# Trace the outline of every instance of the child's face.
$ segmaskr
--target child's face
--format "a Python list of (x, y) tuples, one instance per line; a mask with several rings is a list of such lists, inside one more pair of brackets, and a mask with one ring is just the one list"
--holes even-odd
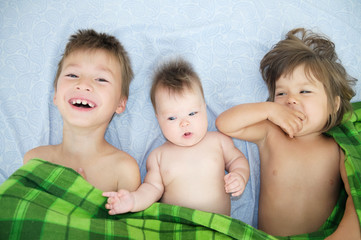
[(199, 89), (195, 87), (194, 91), (186, 90), (181, 94), (173, 94), (167, 89), (160, 87), (156, 92), (155, 100), (156, 104), (156, 113), (158, 121), (164, 136), (169, 141), (176, 145), (183, 146), (192, 146), (201, 141), (206, 134), (208, 124), (207, 119), (206, 104)]
[(289, 107), (295, 110), (302, 112), (306, 117), (303, 121), (303, 126), (301, 131), (295, 136), (302, 136), (314, 133), (321, 133), (321, 131), (327, 122), (329, 115), (327, 96), (323, 84), (312, 76), (316, 80), (311, 81), (306, 77), (304, 66), (302, 65), (296, 67), (291, 74), (282, 76), (276, 81), (275, 98), (275, 102)]
[(73, 124), (86, 127), (90, 124), (108, 124), (114, 113), (120, 113), (125, 110), (126, 99), (121, 96), (121, 71), (118, 60), (109, 53), (104, 50), (93, 50), (91, 51), (77, 50), (65, 58), (59, 77), (54, 97), (54, 103), (58, 108), (64, 120)]

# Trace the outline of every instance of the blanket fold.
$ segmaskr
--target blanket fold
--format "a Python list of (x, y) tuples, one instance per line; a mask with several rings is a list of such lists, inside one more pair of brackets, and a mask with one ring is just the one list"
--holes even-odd
[[(101, 196), (101, 191), (95, 188), (86, 181), (74, 170), (38, 159), (33, 159), (19, 169), (0, 186), (0, 239), (323, 239), (336, 229), (343, 214), (346, 196), (345, 191), (341, 192), (338, 203), (331, 215), (319, 231), (312, 233), (287, 237), (274, 237), (252, 227), (238, 220), (227, 216), (176, 206), (158, 203), (141, 212), (110, 216), (104, 206), (106, 199)], [(334, 137), (346, 154), (345, 163), (352, 195), (359, 220), (361, 219), (361, 175), (361, 142), (360, 138), (361, 126), (361, 102), (353, 104), (355, 112), (347, 122), (329, 131), (330, 135)]]

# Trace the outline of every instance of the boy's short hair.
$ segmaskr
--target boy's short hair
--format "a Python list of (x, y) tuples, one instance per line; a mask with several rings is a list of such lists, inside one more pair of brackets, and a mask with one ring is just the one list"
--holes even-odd
[(58, 64), (58, 68), (54, 82), (54, 87), (56, 91), (58, 79), (63, 66), (64, 59), (74, 52), (78, 50), (104, 50), (115, 56), (118, 61), (119, 61), (121, 69), (121, 81), (122, 85), (121, 90), (121, 96), (128, 98), (129, 94), (129, 89), (130, 83), (134, 76), (130, 60), (126, 51), (122, 45), (117, 38), (111, 35), (104, 33), (99, 33), (92, 29), (86, 29), (82, 30), (78, 30), (75, 34), (70, 36), (69, 40), (66, 46), (62, 57)]
[[(275, 95), (275, 85), (277, 80), (282, 76), (286, 74), (291, 74), (296, 67), (303, 64), (305, 68), (305, 75), (312, 81), (312, 75), (323, 84), (328, 100), (328, 110), (330, 113), (329, 119), (323, 130), (323, 133), (342, 122), (343, 115), (347, 112), (352, 111), (350, 100), (355, 94), (351, 87), (356, 81), (356, 79), (348, 75), (345, 69), (342, 65), (335, 51), (335, 44), (326, 37), (302, 28), (298, 28), (292, 30), (287, 33), (285, 39), (280, 41), (265, 55), (260, 64), (260, 69), (262, 76), (268, 87), (269, 93), (269, 101), (274, 101)], [(340, 97), (340, 105), (337, 112), (334, 99), (338, 96)]]
[(170, 61), (162, 64), (156, 71), (153, 77), (152, 86), (150, 91), (150, 95), (151, 101), (153, 105), (154, 110), (156, 111), (155, 93), (161, 87), (165, 88), (174, 93), (181, 94), (185, 89), (190, 90), (198, 86), (202, 94), (204, 100), (204, 95), (202, 86), (201, 81), (198, 75), (194, 70), (190, 63), (181, 58), (177, 58)]

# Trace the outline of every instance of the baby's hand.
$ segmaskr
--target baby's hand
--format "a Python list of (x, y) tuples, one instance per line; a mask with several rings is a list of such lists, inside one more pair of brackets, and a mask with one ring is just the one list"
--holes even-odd
[(112, 215), (124, 213), (131, 211), (133, 209), (135, 200), (131, 193), (129, 191), (121, 189), (117, 192), (103, 192), (102, 196), (108, 197), (107, 204), (105, 205), (106, 209), (109, 209), (109, 214)]
[(229, 172), (224, 178), (225, 183), (225, 187), (226, 193), (232, 193), (232, 196), (240, 196), (243, 192), (245, 188), (246, 184), (246, 182), (244, 178), (239, 174), (234, 172)]

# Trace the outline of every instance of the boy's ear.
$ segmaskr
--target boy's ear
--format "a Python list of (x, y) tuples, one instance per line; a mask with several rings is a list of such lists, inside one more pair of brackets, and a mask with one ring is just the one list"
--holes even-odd
[(127, 99), (126, 97), (121, 97), (121, 98), (115, 112), (118, 114), (122, 113), (122, 111), (123, 113), (126, 107)]
[(56, 104), (56, 92), (55, 90), (53, 97), (53, 102), (55, 106)]
[(341, 102), (340, 97), (341, 96), (336, 96), (335, 101), (334, 105), (335, 103), (335, 113), (339, 110), (340, 106), (340, 100)]

